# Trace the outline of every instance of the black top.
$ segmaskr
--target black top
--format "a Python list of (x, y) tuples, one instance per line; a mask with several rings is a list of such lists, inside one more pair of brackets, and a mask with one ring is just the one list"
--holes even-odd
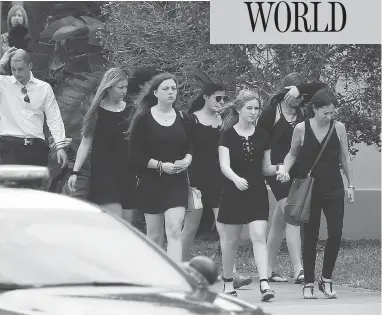
[[(321, 156), (313, 170), (312, 169), (311, 177), (315, 178), (314, 190), (323, 194), (326, 196), (339, 195), (343, 195), (344, 191), (343, 181), (340, 170), (340, 144), (336, 129), (334, 129), (330, 138)], [(320, 144), (317, 139), (310, 125), (310, 120), (305, 121), (305, 130), (303, 146), (302, 146), (298, 155), (300, 161), (302, 172), (302, 176), (306, 177), (310, 170), (320, 150), (328, 135), (328, 133)], [(333, 120), (330, 125), (329, 130), (333, 123)]]
[[(271, 146), (270, 139), (266, 132), (259, 128), (256, 128), (255, 132), (247, 139), (244, 137), (239, 135), (233, 127), (222, 132), (219, 145), (229, 148), (230, 160), (230, 168), (239, 176), (246, 179), (249, 185), (261, 183), (264, 185), (264, 176), (262, 172), (262, 164), (265, 151), (270, 149)], [(230, 182), (232, 181), (226, 179)]]
[(191, 114), (188, 121), (189, 121), (192, 139), (194, 146), (192, 162), (189, 169), (190, 181), (191, 186), (196, 187), (201, 187), (208, 186), (209, 183), (217, 184), (221, 180), (222, 176), (219, 161), (218, 149), (221, 132), (220, 126), (215, 128), (210, 125), (204, 125), (200, 123), (196, 115)]
[(136, 167), (140, 170), (146, 169), (151, 158), (163, 162), (170, 162), (174, 163), (177, 160), (183, 159), (187, 153), (192, 154), (192, 144), (189, 131), (178, 111), (176, 111), (176, 118), (174, 123), (170, 126), (161, 126), (153, 117), (150, 110), (147, 110), (137, 116), (135, 123), (132, 130), (129, 142), (129, 157)]
[[(299, 107), (297, 110), (296, 117), (293, 123), (287, 121), (283, 114), (279, 103), (273, 104), (266, 107), (258, 119), (257, 126), (267, 132), (271, 140), (271, 160), (272, 164), (282, 163), (289, 151), (294, 128), (296, 124), (304, 120), (304, 116)], [(300, 94), (304, 96), (304, 102), (308, 102), (315, 93), (320, 89), (328, 85), (324, 83), (309, 83), (296, 86), (299, 90)], [(275, 123), (276, 113), (278, 110), (280, 114), (280, 119)]]
[(121, 163), (126, 164), (127, 154), (127, 144), (126, 133), (128, 126), (128, 115), (130, 109), (126, 106), (124, 110), (119, 112), (115, 112), (107, 110), (99, 106), (98, 114), (98, 118), (92, 145), (92, 149), (91, 153), (93, 166), (97, 168), (97, 172), (103, 170), (108, 173), (108, 167), (118, 167)]

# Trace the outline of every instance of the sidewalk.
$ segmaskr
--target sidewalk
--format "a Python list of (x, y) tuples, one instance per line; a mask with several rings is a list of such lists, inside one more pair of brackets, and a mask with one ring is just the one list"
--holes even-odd
[[(290, 279), (289, 283), (270, 283), (276, 295), (275, 299), (270, 302), (261, 302), (261, 298), (259, 288), (259, 278), (254, 278), (252, 284), (243, 287), (237, 290), (239, 298), (261, 307), (267, 312), (272, 315), (359, 315), (381, 315), (381, 292), (375, 291), (336, 285), (335, 289), (339, 298), (332, 300), (325, 299), (324, 295), (318, 289), (317, 284), (315, 284), (315, 289), (317, 300), (304, 300), (302, 297), (302, 285), (294, 284), (293, 279)], [(211, 290), (221, 292), (224, 284), (220, 282), (211, 287)]]

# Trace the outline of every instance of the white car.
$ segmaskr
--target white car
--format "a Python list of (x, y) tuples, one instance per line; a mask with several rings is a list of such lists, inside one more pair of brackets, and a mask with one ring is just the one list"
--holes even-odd
[[(217, 269), (210, 259), (197, 257), (187, 265), (181, 266), (169, 259), (165, 252), (130, 225), (90, 203), (66, 196), (37, 190), (1, 187), (0, 195), (0, 314), (37, 314), (66, 315), (147, 314), (264, 314), (262, 309), (230, 296), (209, 291), (208, 286), (216, 281)], [(23, 179), (45, 177), (49, 175), (46, 168), (22, 166), (0, 166), (0, 181), (14, 182)]]

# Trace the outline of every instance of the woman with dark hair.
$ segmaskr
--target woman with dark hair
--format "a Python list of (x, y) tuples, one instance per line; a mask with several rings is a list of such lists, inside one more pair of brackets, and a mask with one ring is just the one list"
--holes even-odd
[(221, 169), (225, 177), (223, 185), (223, 191), (217, 220), (221, 227), (220, 233), (222, 253), (224, 288), (225, 293), (237, 296), (237, 292), (233, 289), (233, 268), (243, 224), (248, 224), (249, 233), (253, 246), (254, 257), (260, 280), (260, 290), (263, 301), (267, 301), (275, 297), (274, 291), (270, 288), (267, 273), (267, 260), (266, 233), (269, 210), (268, 193), (266, 188), (264, 175), (275, 175), (283, 172), (282, 167), (271, 164), (270, 153), (271, 142), (267, 133), (255, 125), (260, 110), (258, 93), (247, 91), (241, 91), (234, 101), (223, 108), (226, 114), (223, 124), (223, 131), (219, 145), (219, 157)]
[[(272, 164), (281, 164), (289, 150), (294, 126), (305, 119), (301, 108), (319, 88), (326, 86), (324, 83), (307, 83), (304, 77), (299, 73), (294, 72), (287, 75), (283, 80), (280, 87), (271, 98), (267, 106), (262, 113), (257, 123), (257, 126), (267, 132), (271, 139), (271, 160)], [(286, 282), (289, 280), (281, 276), (273, 271), (279, 249), (285, 233), (289, 252), (293, 266), (295, 283), (302, 283), (304, 279), (304, 274), (301, 261), (301, 248), (300, 227), (287, 224), (284, 219), (284, 210), (286, 198), (288, 195), (290, 187), (290, 182), (282, 183), (276, 179), (276, 176), (267, 176), (266, 180), (272, 191), (277, 201), (275, 210), (272, 218), (270, 231), (267, 239), (268, 257), (268, 277), (270, 282)], [(292, 90), (294, 94), (296, 89), (301, 91), (300, 98), (291, 98), (288, 89)], [(298, 174), (298, 162), (289, 174), (293, 177)]]
[(284, 160), (284, 170), (286, 177), (297, 159), (300, 163), (301, 177), (306, 177), (318, 155), (322, 144), (326, 139), (333, 124), (334, 129), (320, 158), (310, 175), (315, 179), (312, 192), (309, 222), (304, 225), (303, 261), (305, 275), (305, 282), (302, 296), (306, 299), (316, 299), (314, 292), (316, 249), (319, 232), (321, 213), (322, 208), (326, 218), (328, 230), (328, 238), (326, 243), (322, 273), (317, 285), (327, 298), (337, 298), (336, 293), (333, 289), (331, 279), (340, 245), (342, 233), (344, 210), (344, 187), (340, 169), (340, 163), (348, 180), (347, 197), (349, 202), (354, 202), (354, 188), (348, 148), (348, 143), (345, 125), (333, 119), (335, 114), (335, 107), (338, 103), (334, 93), (327, 87), (317, 91), (310, 100), (310, 105), (314, 113), (314, 117), (296, 125), (294, 130), (290, 149)]
[[(198, 69), (195, 68), (188, 71), (187, 74), (196, 78), (203, 84), (201, 91), (190, 102), (189, 115), (188, 120), (190, 127), (193, 144), (193, 159), (189, 169), (189, 174), (190, 186), (196, 188), (201, 192), (203, 207), (208, 209), (212, 208), (216, 222), (218, 212), (222, 189), (223, 176), (220, 169), (218, 151), (218, 144), (220, 139), (222, 119), (219, 113), (222, 107), (227, 100), (226, 92), (226, 88), (222, 82), (210, 79), (209, 77)], [(183, 255), (183, 261), (187, 261), (190, 249), (191, 248), (202, 217), (203, 209), (199, 211), (186, 211), (184, 223), (182, 231)], [(237, 273), (234, 266), (234, 287), (235, 289), (251, 283), (252, 279)], [(216, 223), (218, 234), (220, 231), (220, 225)]]
[(181, 115), (172, 107), (177, 97), (177, 81), (174, 75), (167, 73), (155, 75), (147, 86), (143, 88), (138, 101), (138, 109), (133, 117), (128, 131), (129, 143), (129, 156), (138, 169), (139, 182), (137, 190), (137, 208), (144, 213), (148, 237), (161, 246), (164, 225), (168, 243), (167, 253), (173, 260), (181, 262), (182, 258), (182, 250), (181, 231), (188, 200), (188, 182), (187, 169), (192, 160), (192, 149), (190, 135)]
[(104, 75), (102, 79), (88, 111), (85, 116), (82, 131), (82, 139), (78, 149), (74, 166), (68, 181), (68, 186), (71, 191), (74, 191), (77, 178), (80, 174), (80, 170), (91, 148), (91, 173), (89, 181), (89, 200), (104, 207), (118, 216), (122, 216), (123, 209), (130, 209), (134, 208), (133, 202), (134, 188), (136, 185), (136, 179), (134, 174), (127, 163), (127, 143), (125, 133), (127, 129), (127, 123), (128, 109), (124, 100), (127, 89), (127, 78), (124, 72), (118, 68), (111, 68)]

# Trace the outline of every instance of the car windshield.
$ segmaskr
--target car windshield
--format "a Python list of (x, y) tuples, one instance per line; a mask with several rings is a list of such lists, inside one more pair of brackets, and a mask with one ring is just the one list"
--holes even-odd
[(185, 291), (193, 290), (184, 274), (174, 267), (167, 258), (133, 230), (104, 212), (88, 211), (62, 210), (0, 209), (0, 283), (27, 285), (54, 285), (59, 284), (97, 282), (113, 282), (163, 287)]

